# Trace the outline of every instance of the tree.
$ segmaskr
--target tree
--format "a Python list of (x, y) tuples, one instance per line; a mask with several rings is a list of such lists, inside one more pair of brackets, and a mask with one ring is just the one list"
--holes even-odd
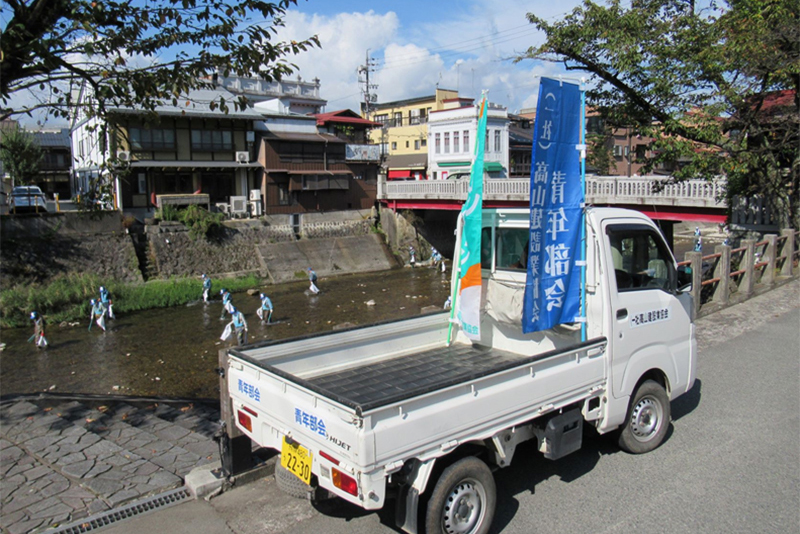
[(697, 12), (693, 0), (635, 0), (629, 4), (615, 0), (601, 6), (587, 0), (560, 21), (551, 23), (530, 13), (527, 19), (546, 34), (546, 42), (517, 57), (517, 61), (531, 58), (561, 62), (567, 70), (582, 70), (592, 74), (586, 98), (611, 128), (631, 128), (654, 138), (646, 162), (645, 173), (661, 162), (676, 167), (674, 179), (727, 177), (728, 195), (764, 194), (780, 217), (780, 224), (800, 224), (800, 11), (797, 0), (728, 0), (720, 7), (712, 1), (708, 9)]
[[(7, 25), (3, 30), (0, 72), (0, 118), (42, 110), (59, 117), (74, 117), (76, 98), (74, 89), (84, 83), (91, 85), (98, 107), (86, 111), (88, 116), (104, 116), (108, 106), (153, 110), (161, 102), (174, 102), (192, 89), (212, 87), (211, 75), (218, 71), (228, 75), (262, 78), (270, 82), (294, 71), (294, 66), (285, 58), (319, 44), (317, 37), (298, 42), (273, 42), (277, 27), (282, 26), (281, 17), (296, 0), (263, 1), (257, 0), (224, 1), (218, 0), (156, 0), (145, 2), (130, 0), (4, 0), (2, 10)], [(27, 95), (40, 90), (39, 100), (12, 107), (12, 98)], [(221, 101), (218, 106), (225, 111), (230, 104), (245, 108), (244, 97), (232, 103)]]
[(30, 185), (39, 172), (41, 163), (44, 156), (43, 151), (36, 141), (33, 134), (20, 128), (4, 132), (0, 141), (0, 160), (2, 160), (5, 173), (9, 175), (13, 185)]

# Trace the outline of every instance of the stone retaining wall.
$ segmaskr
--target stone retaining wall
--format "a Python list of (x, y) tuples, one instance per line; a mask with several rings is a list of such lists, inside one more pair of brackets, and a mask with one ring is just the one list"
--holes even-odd
[[(325, 265), (312, 254), (314, 241), (327, 250), (334, 240), (370, 236), (374, 222), (369, 212), (322, 214), (302, 218), (302, 224), (299, 230), (281, 220), (263, 220), (225, 221), (223, 229), (210, 238), (194, 239), (183, 225), (176, 221), (144, 226), (144, 235), (124, 233), (118, 217), (106, 217), (96, 222), (90, 219), (67, 217), (41, 218), (25, 222), (4, 220), (0, 258), (1, 288), (21, 283), (41, 282), (58, 274), (92, 272), (103, 278), (131, 282), (143, 282), (141, 269), (145, 269), (149, 278), (167, 278), (175, 276), (224, 275), (254, 273), (264, 277), (271, 277), (271, 267), (261, 253), (271, 245), (299, 243), (302, 248), (312, 245), (307, 256), (290, 270), (304, 270), (310, 261), (322, 270), (353, 272), (390, 268), (394, 265), (372, 249), (373, 239), (365, 243), (370, 255), (360, 263), (357, 254), (351, 261), (349, 252), (345, 253), (335, 267)], [(139, 258), (134, 242), (139, 246)], [(289, 265), (281, 265), (279, 272)], [(350, 242), (342, 241), (337, 246)]]
[(3, 239), (0, 257), (0, 287), (7, 288), (17, 284), (40, 282), (60, 274), (91, 272), (104, 279), (113, 279), (128, 282), (139, 282), (143, 281), (131, 236), (124, 234), (107, 234), (85, 235), (59, 234), (38, 238)]

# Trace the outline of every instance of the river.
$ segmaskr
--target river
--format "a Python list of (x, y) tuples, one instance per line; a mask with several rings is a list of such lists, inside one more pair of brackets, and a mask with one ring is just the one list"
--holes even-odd
[[(213, 301), (206, 305), (200, 300), (185, 306), (122, 314), (107, 322), (108, 330), (105, 334), (96, 324), (88, 332), (88, 317), (75, 326), (49, 325), (45, 332), (50, 345), (46, 350), (38, 350), (33, 343), (26, 343), (34, 328), (2, 330), (2, 341), (6, 346), (0, 357), (0, 394), (43, 392), (135, 395), (200, 398), (216, 398), (218, 394), (218, 377), (214, 371), (218, 364), (218, 350), (235, 344), (235, 340), (222, 342), (219, 338), (230, 317), (219, 320), (222, 307), (218, 294)], [(262, 326), (255, 313), (260, 304), (259, 298), (242, 293), (233, 294), (233, 304), (245, 314), (249, 329), (249, 342), (290, 338), (314, 332), (326, 331), (345, 324), (361, 325), (418, 315), (427, 305), (441, 308), (449, 293), (450, 272), (443, 274), (426, 267), (398, 269), (386, 272), (321, 278), (318, 284), (323, 293), (317, 296), (308, 295), (308, 281), (269, 286), (262, 289), (271, 299), (275, 308), (273, 319), (278, 324)], [(221, 287), (220, 281), (215, 281), (214, 289)]]

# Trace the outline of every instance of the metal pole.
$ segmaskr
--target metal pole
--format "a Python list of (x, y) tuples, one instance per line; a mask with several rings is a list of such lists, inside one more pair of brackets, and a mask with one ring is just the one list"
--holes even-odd
[(580, 133), (580, 146), (579, 144), (580, 155), (581, 189), (583, 193), (583, 201), (580, 231), (580, 249), (581, 287), (580, 315), (582, 320), (581, 327), (581, 342), (586, 341), (587, 337), (586, 310), (586, 233), (586, 190), (585, 167), (586, 152), (585, 135), (585, 90), (582, 82), (581, 87)]

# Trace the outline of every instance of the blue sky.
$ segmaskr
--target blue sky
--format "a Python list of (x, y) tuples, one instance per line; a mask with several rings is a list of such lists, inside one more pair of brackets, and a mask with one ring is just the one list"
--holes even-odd
[[(477, 98), (483, 89), (488, 91), (490, 101), (506, 106), (512, 113), (535, 106), (539, 76), (563, 74), (559, 65), (529, 60), (515, 64), (509, 59), (528, 48), (542, 42), (543, 36), (527, 23), (526, 14), (532, 12), (551, 21), (558, 20), (578, 4), (577, 0), (554, 3), (550, 0), (471, 0), (446, 3), (428, 0), (389, 1), (385, 0), (301, 0), (286, 13), (284, 27), (279, 30), (278, 40), (301, 40), (317, 34), (322, 48), (305, 52), (291, 59), (298, 67), (297, 75), (307, 80), (317, 78), (321, 79), (321, 97), (328, 101), (326, 112), (348, 108), (359, 112), (361, 99), (357, 68), (364, 63), (367, 49), (378, 64), (369, 81), (377, 85), (378, 103), (430, 95), (439, 87), (458, 90), (462, 96)], [(49, 119), (45, 125), (49, 128), (64, 127), (66, 123)], [(36, 120), (19, 117), (28, 128), (36, 128)]]
[(484, 90), (488, 90), (490, 100), (508, 107), (511, 112), (535, 106), (539, 76), (563, 73), (557, 64), (529, 61), (514, 64), (509, 58), (542, 41), (543, 36), (527, 23), (526, 14), (532, 12), (550, 20), (557, 20), (578, 4), (575, 0), (559, 3), (543, 0), (514, 0), (508, 1), (474, 0), (449, 3), (416, 0), (398, 1), (348, 1), (302, 0), (286, 15), (286, 26), (279, 34), (282, 38), (301, 39), (313, 34), (319, 35), (323, 47), (294, 58), (303, 79), (320, 78), (322, 97), (328, 100), (327, 111), (345, 108), (358, 109), (361, 98), (357, 81), (357, 67), (364, 63), (367, 48), (379, 64), (370, 81), (378, 84), (377, 93), (379, 103), (432, 94), (437, 86), (458, 90), (463, 96), (476, 97)]

